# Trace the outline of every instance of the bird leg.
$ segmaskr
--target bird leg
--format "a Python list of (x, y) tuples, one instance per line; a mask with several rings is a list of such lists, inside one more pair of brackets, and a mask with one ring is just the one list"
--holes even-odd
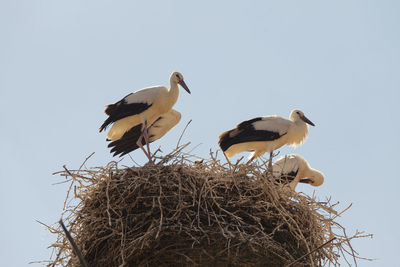
[(272, 152), (271, 150), (270, 155), (268, 162), (268, 166), (267, 171), (269, 173), (271, 181), (272, 179), (273, 181), (273, 177), (272, 164), (273, 150)]
[(149, 161), (152, 161), (151, 157), (148, 153), (144, 148), (142, 144), (143, 134), (141, 134), (136, 144), (138, 145), (147, 157), (148, 157)]
[[(148, 128), (147, 127), (147, 119), (144, 124), (144, 129), (143, 129), (141, 134), (137, 142), (137, 144), (148, 158), (149, 160), (149, 162), (153, 162), (152, 159), (149, 146)], [(142, 144), (142, 141), (144, 137), (144, 139), (147, 147), (147, 152), (144, 148)]]
[(151, 156), (149, 144), (149, 138), (148, 134), (147, 119), (144, 124), (145, 124), (144, 126), (143, 135), (145, 139), (148, 152), (148, 155)]

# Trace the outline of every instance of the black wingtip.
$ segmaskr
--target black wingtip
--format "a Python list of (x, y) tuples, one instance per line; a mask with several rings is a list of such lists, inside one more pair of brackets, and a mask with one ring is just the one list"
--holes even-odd
[[(121, 157), (135, 150), (140, 147), (137, 144), (138, 139), (140, 138), (142, 125), (140, 124), (135, 126), (128, 131), (119, 139), (115, 140), (111, 140), (107, 139), (109, 141), (113, 141), (109, 143), (107, 147), (110, 148), (110, 152), (113, 156), (113, 157), (117, 156)], [(142, 138), (142, 143), (144, 143), (144, 141)]]
[(106, 124), (105, 126), (105, 122), (102, 126), (101, 124), (101, 128), (100, 126), (99, 130), (100, 134), (103, 130), (106, 130), (104, 129), (108, 126)]
[(228, 148), (229, 148), (231, 144), (230, 145), (229, 139), (229, 135), (232, 130), (227, 130), (229, 131), (226, 131), (221, 134), (220, 133), (218, 144), (224, 153)]
[(111, 117), (108, 117), (100, 127), (99, 130), (99, 132), (101, 132), (106, 129), (106, 127), (112, 123), (113, 123), (113, 121)]

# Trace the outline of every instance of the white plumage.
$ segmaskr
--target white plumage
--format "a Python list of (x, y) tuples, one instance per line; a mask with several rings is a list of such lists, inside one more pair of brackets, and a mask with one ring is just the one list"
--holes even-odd
[(181, 113), (173, 109), (171, 109), (171, 110), (159, 117), (150, 127), (148, 131), (149, 135), (149, 141), (152, 142), (161, 138), (162, 137), (181, 120)]
[(292, 110), (289, 120), (276, 115), (272, 116), (255, 118), (238, 124), (234, 129), (222, 133), (219, 138), (219, 145), (227, 157), (231, 157), (243, 151), (253, 151), (250, 161), (261, 156), (267, 152), (271, 153), (285, 144), (295, 146), (303, 143), (308, 133), (308, 128), (307, 124), (314, 125), (300, 110)]
[[(136, 141), (137, 145), (141, 148), (150, 159), (150, 153), (148, 145), (149, 142), (147, 129), (158, 119), (164, 114), (170, 111), (176, 102), (179, 95), (178, 83), (180, 85), (190, 94), (190, 91), (185, 83), (182, 75), (178, 72), (173, 72), (170, 77), (170, 88), (163, 86), (158, 86), (142, 89), (128, 95), (119, 101), (106, 107), (105, 112), (109, 117), (105, 121), (100, 128), (100, 132), (106, 129), (108, 125), (113, 124), (113, 125), (107, 135), (108, 140), (113, 141), (119, 141), (128, 132), (135, 128), (135, 133), (139, 127), (141, 133)], [(143, 149), (142, 138), (144, 138), (147, 144), (148, 152)], [(132, 140), (132, 136), (128, 139)]]
[(318, 186), (322, 185), (324, 181), (324, 177), (323, 173), (315, 169), (311, 168), (307, 161), (299, 155), (294, 154), (290, 154), (282, 157), (273, 163), (272, 167), (272, 171), (273, 175), (275, 181), (290, 189), (294, 190), (299, 182), (303, 183), (307, 183), (313, 186)]
[[(172, 109), (166, 113), (165, 113), (158, 118), (148, 129), (149, 144), (161, 138), (172, 128), (180, 121), (181, 115), (177, 110)], [(141, 127), (133, 127), (127, 132), (119, 139), (110, 143), (108, 147), (112, 148), (110, 152), (115, 154), (114, 156), (118, 155), (123, 156), (128, 153), (138, 148), (137, 140), (138, 140), (141, 134)], [(142, 140), (142, 145), (145, 145), (145, 140)]]

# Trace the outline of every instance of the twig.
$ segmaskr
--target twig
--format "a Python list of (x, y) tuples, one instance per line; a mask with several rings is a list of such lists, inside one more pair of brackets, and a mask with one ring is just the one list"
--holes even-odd
[(230, 169), (231, 169), (233, 165), (232, 164), (229, 159), (223, 151), (223, 154), (228, 163)]
[(86, 158), (83, 162), (79, 168), (79, 172), (82, 168), (86, 163), (95, 153), (96, 152), (93, 152), (87, 157)]
[(243, 156), (237, 160), (235, 164), (232, 172), (235, 172), (240, 162), (244, 157)]
[(83, 267), (88, 267), (88, 265), (85, 260), (84, 257), (79, 249), (76, 244), (71, 235), (65, 226), (61, 218), (59, 221), (59, 222), (65, 233), (72, 246), (75, 253), (79, 259), (80, 262)]
[(111, 215), (109, 209), (110, 211), (110, 204), (109, 189), (110, 181), (112, 178), (112, 173), (111, 171), (107, 180), (106, 194), (107, 202), (107, 207), (106, 211), (108, 215), (109, 226), (111, 227), (112, 226), (111, 219)]
[(305, 257), (320, 249), (329, 243), (336, 239), (336, 237), (334, 237), (318, 247), (308, 253), (304, 255), (292, 262), (285, 266), (286, 267), (292, 266), (294, 263), (298, 262)]
[(71, 176), (72, 180), (71, 178), (71, 183), (68, 189), (66, 197), (64, 203), (62, 213), (63, 213), (63, 215), (66, 210), (66, 208), (69, 197), (70, 192), (74, 183), (75, 179), (73, 175), (66, 167), (66, 165), (63, 165), (63, 167), (69, 176)]
[(176, 146), (176, 150), (179, 146), (180, 144), (180, 142), (187, 128), (192, 121), (193, 120), (189, 120), (189, 121), (186, 125), (179, 138)]
[(140, 166), (132, 157), (129, 153), (128, 155), (132, 161), (132, 162), (138, 166)]

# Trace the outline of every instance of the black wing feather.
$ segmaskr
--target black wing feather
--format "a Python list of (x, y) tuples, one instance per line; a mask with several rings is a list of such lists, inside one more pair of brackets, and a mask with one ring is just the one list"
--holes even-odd
[(257, 141), (272, 141), (277, 139), (286, 134), (286, 133), (282, 134), (282, 135), (278, 132), (263, 130), (256, 130), (253, 125), (253, 123), (263, 119), (259, 117), (246, 121), (245, 121), (236, 126), (236, 128), (225, 132), (220, 135), (219, 144), (222, 150), (226, 151), (230, 146), (241, 143)]
[(252, 123), (254, 123), (254, 122), (262, 120), (262, 117), (259, 117), (255, 118), (245, 121), (242, 122), (235, 127), (238, 129), (244, 129), (248, 127), (252, 127)]
[(126, 117), (142, 113), (144, 111), (152, 106), (152, 104), (144, 103), (135, 103), (127, 104), (125, 99), (122, 99), (122, 100), (114, 104), (108, 105), (105, 111), (105, 113), (110, 116), (104, 121), (99, 130), (100, 132), (104, 130), (107, 126), (117, 121)]
[(277, 183), (283, 184), (287, 184), (291, 182), (296, 178), (298, 172), (298, 168), (296, 171), (292, 171), (288, 173), (282, 173), (279, 178), (276, 178), (275, 181)]
[[(110, 153), (114, 153), (113, 156), (115, 156), (119, 155), (120, 157), (133, 151), (140, 147), (136, 144), (142, 132), (142, 124), (139, 124), (132, 128), (128, 131), (119, 139), (112, 142), (107, 147), (112, 148), (110, 152)], [(145, 145), (145, 141), (143, 137), (142, 141), (142, 145)]]
[[(113, 157), (118, 155), (121, 157), (139, 148), (137, 142), (142, 132), (143, 123), (132, 128), (128, 131), (119, 139), (112, 142), (107, 146), (111, 148), (111, 153), (114, 153)], [(161, 116), (148, 128), (149, 136), (149, 144), (158, 139), (151, 140), (156, 135), (151, 133), (151, 129), (161, 127), (157, 123), (165, 117)], [(143, 147), (146, 143), (143, 137), (142, 142)]]

